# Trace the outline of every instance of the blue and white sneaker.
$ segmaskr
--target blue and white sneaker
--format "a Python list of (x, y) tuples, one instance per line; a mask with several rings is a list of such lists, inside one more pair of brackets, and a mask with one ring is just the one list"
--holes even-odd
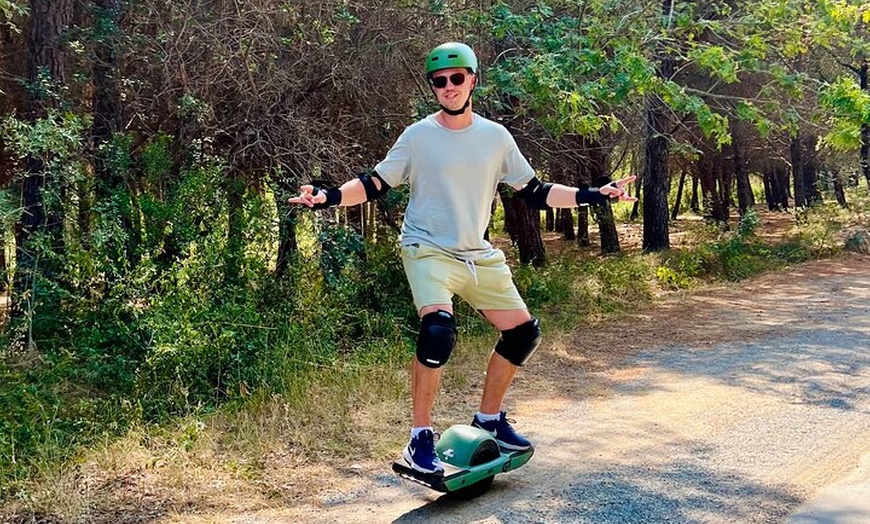
[(403, 457), (407, 464), (413, 469), (420, 472), (428, 474), (444, 474), (444, 468), (443, 464), (438, 457), (436, 453), (435, 442), (435, 436), (433, 431), (427, 429), (420, 432), (415, 438), (411, 438), (407, 446), (403, 451)]
[(531, 442), (526, 438), (515, 431), (510, 424), (506, 416), (506, 412), (501, 411), (498, 420), (481, 422), (475, 414), (471, 426), (482, 429), (491, 434), (495, 439), (500, 448), (512, 451), (525, 450), (531, 448)]

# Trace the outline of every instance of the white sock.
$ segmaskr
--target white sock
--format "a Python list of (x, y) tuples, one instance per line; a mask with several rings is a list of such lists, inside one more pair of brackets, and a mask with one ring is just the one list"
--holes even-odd
[(485, 414), (481, 412), (477, 412), (475, 416), (478, 421), (483, 422), (497, 421), (500, 417), (502, 413), (490, 414)]
[(425, 430), (433, 431), (433, 429), (430, 425), (425, 427), (413, 427), (411, 430), (411, 438), (416, 438), (419, 434), (421, 432)]

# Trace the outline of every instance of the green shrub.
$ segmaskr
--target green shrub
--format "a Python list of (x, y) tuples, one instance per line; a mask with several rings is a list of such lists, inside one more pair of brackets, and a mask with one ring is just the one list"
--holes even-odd
[(693, 280), (689, 277), (665, 266), (659, 266), (656, 270), (655, 275), (659, 283), (663, 288), (671, 290), (687, 289), (691, 288), (694, 284)]

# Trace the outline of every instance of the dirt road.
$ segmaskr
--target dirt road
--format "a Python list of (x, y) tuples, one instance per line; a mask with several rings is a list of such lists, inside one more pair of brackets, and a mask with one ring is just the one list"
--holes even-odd
[(525, 468), (498, 476), (488, 494), (469, 502), (456, 501), (396, 478), (385, 463), (358, 463), (341, 472), (335, 489), (317, 494), (303, 504), (276, 502), (264, 510), (232, 512), (226, 508), (196, 507), (147, 520), (151, 524), (225, 522), (252, 524), (304, 522), (319, 523), (656, 523), (665, 522), (722, 523), (787, 522), (791, 524), (870, 522), (870, 266), (870, 256), (816, 262), (741, 283), (675, 297), (631, 318), (550, 341), (520, 375), (507, 404), (518, 428), (535, 441), (536, 455)]

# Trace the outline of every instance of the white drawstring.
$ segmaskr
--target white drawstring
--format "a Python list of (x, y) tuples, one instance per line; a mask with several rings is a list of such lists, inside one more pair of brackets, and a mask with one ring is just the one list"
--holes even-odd
[(466, 267), (467, 267), (473, 276), (475, 281), (475, 285), (479, 285), (478, 278), (476, 270), (476, 266), (472, 260), (465, 260)]

